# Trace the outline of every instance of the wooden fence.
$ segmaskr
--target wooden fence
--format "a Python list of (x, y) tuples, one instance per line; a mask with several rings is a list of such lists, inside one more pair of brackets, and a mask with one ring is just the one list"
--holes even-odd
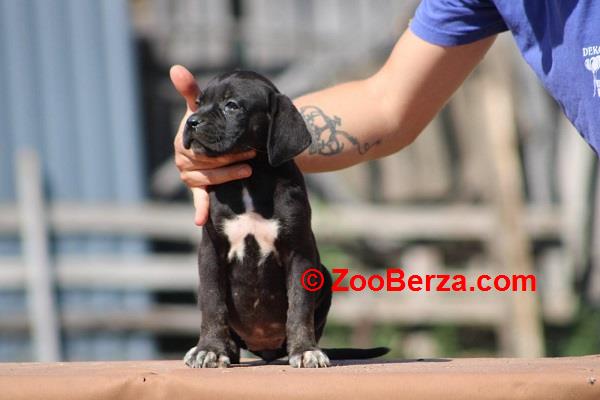
[[(20, 184), (18, 205), (0, 204), (0, 235), (19, 235), (23, 242), (23, 256), (15, 259), (1, 258), (0, 289), (26, 289), (29, 304), (28, 315), (3, 315), (0, 319), (0, 331), (30, 332), (36, 347), (39, 360), (52, 360), (59, 356), (59, 330), (139, 330), (166, 333), (197, 333), (200, 315), (194, 306), (154, 306), (142, 311), (125, 310), (89, 313), (84, 311), (59, 310), (54, 289), (93, 289), (194, 290), (197, 285), (195, 258), (190, 255), (103, 256), (91, 257), (64, 256), (53, 258), (48, 249), (48, 235), (102, 234), (197, 242), (200, 230), (191, 222), (191, 207), (161, 204), (140, 204), (128, 206), (53, 203), (46, 204), (42, 195), (42, 182), (36, 154), (26, 152), (20, 155), (17, 180)], [(385, 207), (355, 205), (315, 207), (313, 225), (319, 240), (344, 241), (365, 238), (402, 241), (417, 239), (456, 240), (481, 240), (489, 244), (497, 242), (494, 232), (501, 223), (492, 205), (475, 206)], [(519, 345), (523, 327), (517, 327), (511, 308), (520, 306), (509, 301), (512, 294), (402, 293), (357, 293), (345, 295), (336, 295), (330, 321), (352, 325), (360, 321), (415, 324), (453, 323), (490, 326), (502, 332), (508, 326), (514, 328), (514, 341), (508, 341), (502, 351), (507, 354), (524, 355), (530, 354)], [(523, 223), (524, 234), (529, 238), (558, 240), (561, 235), (560, 213), (553, 207), (527, 209)], [(431, 257), (431, 250), (422, 246), (423, 251), (416, 251), (406, 261), (407, 273), (452, 273)], [(497, 264), (474, 265), (467, 271), (453, 271), (471, 276), (518, 270), (503, 268), (501, 261)], [(538, 320), (537, 309), (526, 316)]]

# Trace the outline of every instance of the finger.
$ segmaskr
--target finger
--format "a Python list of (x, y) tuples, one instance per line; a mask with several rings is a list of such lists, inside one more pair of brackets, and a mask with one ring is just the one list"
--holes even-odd
[[(192, 151), (191, 156), (189, 152), (184, 153), (191, 160), (199, 165), (205, 166), (208, 168), (217, 168), (229, 165), (238, 162), (247, 160), (252, 158), (256, 156), (256, 150), (251, 150), (241, 153), (233, 153), (215, 157), (210, 157), (203, 154), (198, 154)], [(202, 169), (201, 167), (193, 169)]]
[(203, 226), (206, 222), (208, 218), (209, 208), (209, 197), (207, 192), (205, 188), (195, 187), (191, 189), (192, 191), (195, 210), (195, 224), (199, 226)]
[(247, 160), (256, 157), (256, 150), (250, 150), (240, 153), (233, 153), (222, 156), (214, 157), (206, 157), (207, 160), (210, 160), (210, 162), (217, 166), (222, 166), (239, 162)]
[(239, 165), (235, 165), (212, 169), (200, 170), (190, 170), (181, 172), (180, 177), (183, 182), (189, 187), (199, 187), (220, 184), (234, 180), (245, 178), (251, 175), (252, 172), (250, 166), (246, 164), (241, 164)]
[(179, 150), (176, 144), (175, 159), (175, 165), (180, 172), (191, 170), (199, 170), (206, 169), (205, 167), (198, 165), (199, 163), (193, 161), (188, 154), (184, 152)]
[(174, 86), (179, 93), (186, 101), (188, 109), (192, 111), (196, 110), (197, 106), (195, 102), (200, 93), (200, 90), (195, 79), (189, 70), (180, 65), (173, 65), (170, 70), (170, 77)]
[(181, 172), (189, 170), (201, 170), (218, 168), (239, 162), (247, 160), (256, 156), (256, 152), (253, 150), (243, 153), (239, 153), (216, 157), (211, 157), (201, 154), (196, 154), (193, 150), (183, 148), (182, 141), (180, 137), (175, 139), (175, 163), (177, 167)]

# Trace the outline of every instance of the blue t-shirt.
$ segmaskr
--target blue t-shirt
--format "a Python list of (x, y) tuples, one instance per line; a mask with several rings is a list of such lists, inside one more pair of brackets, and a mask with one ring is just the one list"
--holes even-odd
[(600, 154), (600, 0), (423, 0), (417, 10), (410, 26), (413, 33), (431, 43), (443, 46), (452, 46), (466, 44), (510, 29), (525, 59), (563, 109), (566, 115), (587, 142)]

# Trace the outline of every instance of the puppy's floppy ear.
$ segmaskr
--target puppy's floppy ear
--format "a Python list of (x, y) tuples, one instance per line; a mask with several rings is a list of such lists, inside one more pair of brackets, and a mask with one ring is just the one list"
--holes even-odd
[(270, 115), (271, 119), (267, 142), (267, 148), (269, 163), (275, 167), (280, 165), (285, 162), (290, 160), (307, 148), (311, 144), (312, 138), (300, 113), (296, 108), (288, 97), (279, 93), (272, 93), (270, 97)]

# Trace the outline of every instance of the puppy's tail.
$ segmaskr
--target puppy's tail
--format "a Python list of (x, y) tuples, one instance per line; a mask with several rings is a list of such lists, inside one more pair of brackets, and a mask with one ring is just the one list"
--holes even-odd
[(367, 359), (379, 357), (384, 355), (388, 353), (390, 349), (386, 347), (377, 347), (373, 348), (362, 349), (356, 348), (325, 348), (321, 350), (332, 360), (339, 360), (362, 359)]

